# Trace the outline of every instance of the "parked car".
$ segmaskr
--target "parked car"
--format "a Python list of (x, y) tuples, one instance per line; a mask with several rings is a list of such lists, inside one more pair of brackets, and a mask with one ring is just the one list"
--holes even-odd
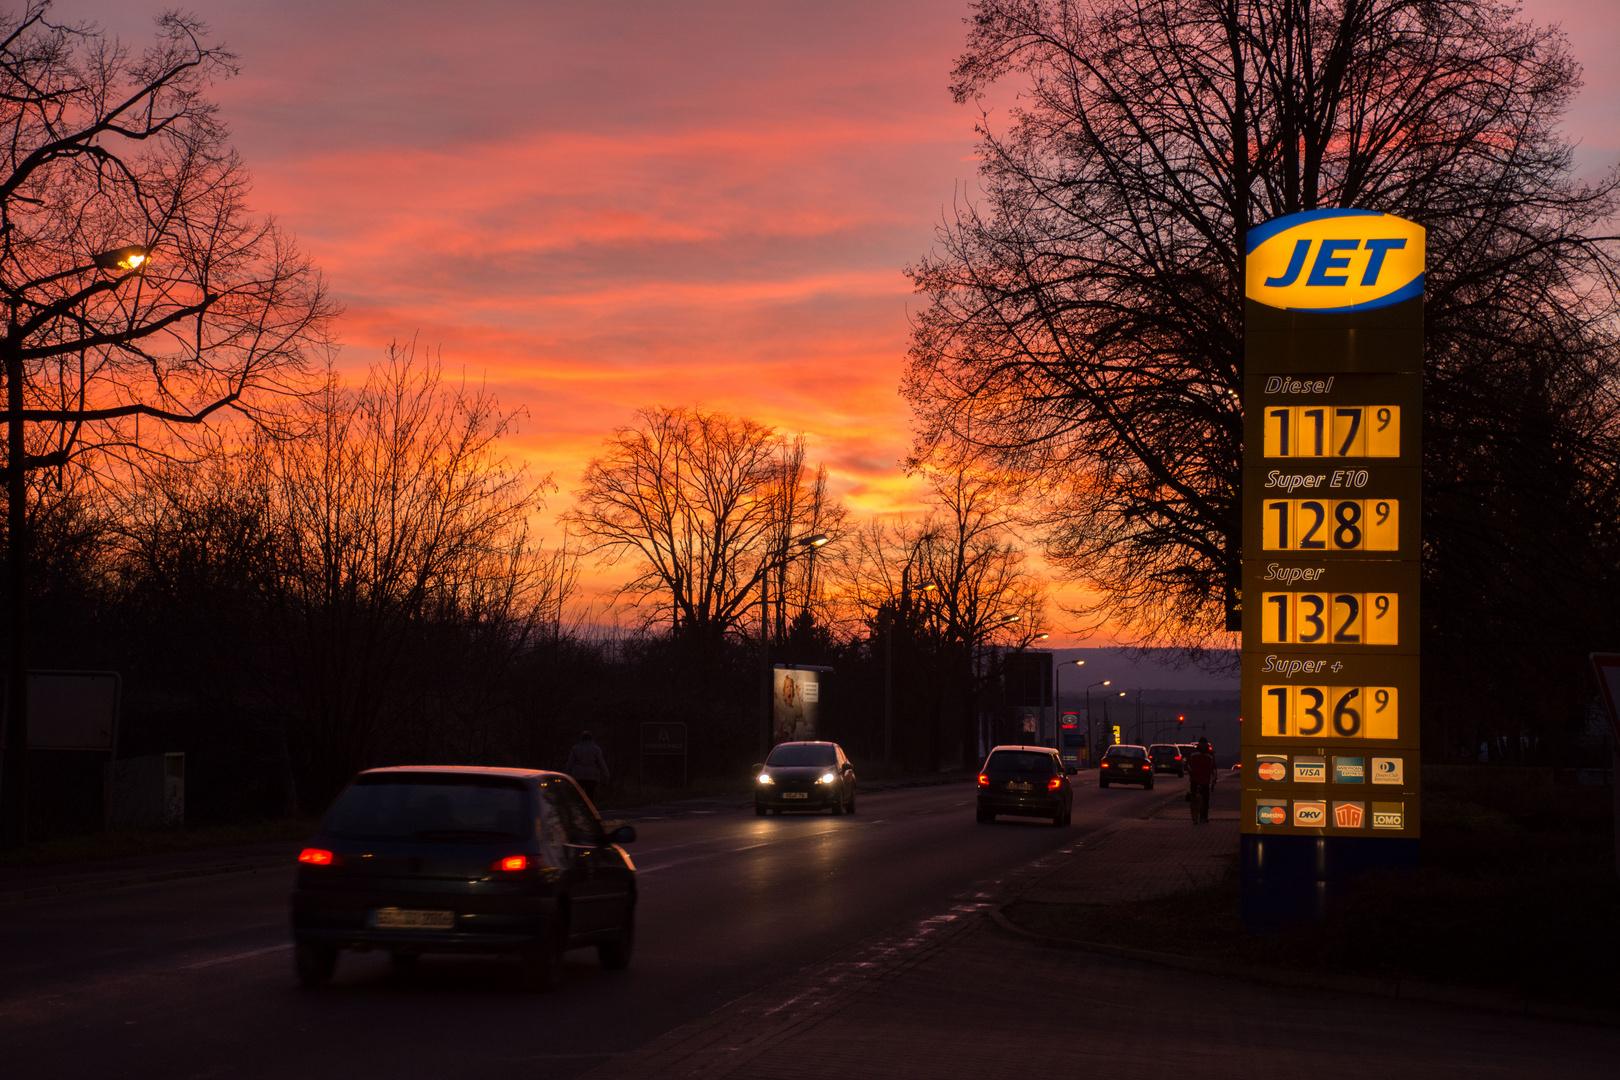
[(780, 814), (786, 810), (815, 810), (830, 809), (833, 814), (855, 813), (857, 778), (854, 768), (838, 744), (824, 741), (783, 742), (774, 747), (764, 763), (755, 767), (755, 814), (763, 817), (768, 812)]
[(1146, 790), (1154, 787), (1154, 772), (1147, 748), (1139, 745), (1117, 744), (1109, 747), (1099, 766), (1099, 786), (1105, 788), (1114, 783), (1140, 783)]
[(1186, 760), (1179, 746), (1172, 744), (1154, 744), (1147, 748), (1154, 773), (1167, 772), (1179, 777), (1185, 774)]
[(361, 773), (337, 801), (298, 858), (297, 879), (290, 906), (296, 972), (300, 983), (311, 988), (331, 982), (341, 950), (385, 950), (401, 963), (432, 953), (515, 954), (521, 961), (526, 986), (547, 990), (561, 981), (563, 952), (594, 944), (604, 968), (626, 968), (633, 949), (636, 887), (633, 865), (620, 846), (635, 839), (633, 826), (606, 832), (592, 804), (568, 775), (521, 769), (426, 766), (373, 769)]
[(991, 749), (977, 778), (977, 822), (992, 823), (999, 814), (1050, 817), (1054, 826), (1067, 826), (1072, 818), (1073, 791), (1068, 779), (1076, 770), (1063, 764), (1057, 750), (1039, 746), (1005, 745)]

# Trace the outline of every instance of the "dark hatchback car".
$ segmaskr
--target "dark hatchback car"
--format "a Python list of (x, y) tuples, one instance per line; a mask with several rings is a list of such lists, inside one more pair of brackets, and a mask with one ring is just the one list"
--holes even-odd
[(1171, 773), (1178, 777), (1184, 776), (1186, 768), (1186, 760), (1179, 746), (1174, 744), (1152, 744), (1148, 750), (1154, 773)]
[(1118, 744), (1108, 748), (1099, 766), (1099, 786), (1105, 788), (1115, 783), (1141, 784), (1146, 790), (1154, 787), (1154, 770), (1146, 748), (1139, 745)]
[(1055, 826), (1065, 826), (1071, 822), (1073, 794), (1068, 778), (1075, 770), (1063, 764), (1057, 752), (1049, 747), (1009, 745), (992, 748), (977, 778), (977, 822), (992, 823), (999, 814), (1048, 817)]
[(525, 984), (532, 989), (550, 989), (561, 980), (564, 951), (595, 944), (604, 968), (625, 968), (633, 949), (636, 888), (633, 863), (618, 845), (635, 839), (630, 825), (607, 834), (590, 802), (568, 775), (534, 770), (432, 766), (375, 769), (361, 773), (337, 801), (300, 855), (296, 885), (290, 903), (297, 975), (305, 987), (330, 983), (341, 950), (385, 950), (403, 964), (429, 953), (512, 954), (521, 959)]
[(824, 741), (783, 742), (774, 747), (764, 763), (755, 768), (755, 814), (763, 817), (768, 812), (780, 814), (786, 810), (830, 810), (834, 815), (855, 812), (857, 778), (854, 768), (838, 744)]

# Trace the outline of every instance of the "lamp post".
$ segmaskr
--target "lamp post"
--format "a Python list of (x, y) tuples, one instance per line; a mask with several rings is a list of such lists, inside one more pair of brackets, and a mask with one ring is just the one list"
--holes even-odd
[[(7, 392), (7, 525), (8, 529), (7, 582), (10, 595), (10, 649), (6, 696), (6, 718), (0, 763), (0, 824), (5, 828), (0, 843), (17, 846), (26, 842), (28, 831), (27, 763), (28, 738), (26, 589), (27, 585), (26, 452), (24, 434), (23, 352), (26, 333), (65, 313), (97, 290), (114, 288), (127, 276), (137, 274), (149, 257), (149, 248), (134, 245), (92, 255), (93, 262), (10, 288), (5, 335), (0, 341)], [(19, 316), (25, 290), (98, 269), (121, 275), (110, 284), (92, 285), (48, 305), (34, 305), (25, 327)]]
[[(808, 551), (812, 552), (830, 541), (827, 535), (818, 533), (813, 535), (790, 540), (785, 537), (774, 558), (768, 559), (761, 572), (761, 604), (759, 649), (761, 662), (761, 691), (759, 745), (761, 762), (768, 755), (771, 745), (773, 710), (773, 674), (769, 656), (770, 605), (768, 597), (768, 582), (773, 569)], [(800, 551), (789, 554), (789, 546), (799, 547)]]
[[(1054, 661), (1054, 676), (1053, 691), (1054, 711), (1059, 754), (1062, 755), (1061, 734), (1060, 673), (1062, 666), (1084, 666), (1086, 662), (1083, 658), (1060, 663)], [(1089, 757), (1090, 746), (1085, 747), (1087, 757)]]
[(1094, 739), (1092, 716), (1090, 709), (1090, 692), (1093, 687), (1111, 685), (1111, 680), (1102, 680), (1088, 685), (1085, 689), (1088, 746), (1095, 746)]

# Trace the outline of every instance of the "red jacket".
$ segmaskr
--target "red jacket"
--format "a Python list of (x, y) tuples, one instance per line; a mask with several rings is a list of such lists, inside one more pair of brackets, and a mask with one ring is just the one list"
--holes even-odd
[(1213, 783), (1216, 768), (1216, 762), (1212, 755), (1206, 752), (1196, 752), (1189, 758), (1188, 767), (1188, 774), (1192, 783), (1207, 784)]

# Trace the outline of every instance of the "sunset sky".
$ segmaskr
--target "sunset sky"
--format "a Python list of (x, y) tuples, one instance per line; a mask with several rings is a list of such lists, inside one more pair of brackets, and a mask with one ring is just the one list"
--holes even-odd
[[(241, 58), (242, 74), (216, 91), (256, 182), (255, 201), (302, 240), (344, 305), (342, 367), (360, 371), (393, 339), (416, 338), (529, 414), (513, 447), (562, 488), (550, 507), (558, 511), (603, 437), (641, 405), (697, 403), (803, 433), (856, 514), (915, 510), (917, 492), (895, 464), (908, 445), (908, 414), (896, 391), (916, 299), (901, 270), (924, 254), (953, 200), (974, 198), (974, 110), (952, 103), (945, 84), (965, 34), (962, 0), (573, 0), (569, 2), (374, 0), (200, 0), (190, 5)], [(1569, 119), (1583, 172), (1595, 176), (1620, 156), (1620, 4), (1575, 0), (1527, 0), (1527, 18), (1562, 23), (1586, 69), (1586, 89)], [(136, 45), (147, 40), (159, 0), (59, 0), (57, 19), (92, 18)]]

